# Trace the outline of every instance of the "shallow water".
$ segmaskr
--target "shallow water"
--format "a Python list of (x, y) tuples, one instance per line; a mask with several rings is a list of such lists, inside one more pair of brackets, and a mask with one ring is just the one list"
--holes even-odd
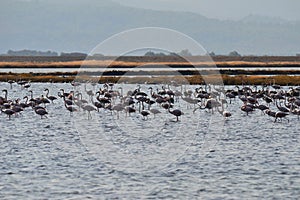
[(137, 72), (141, 71), (144, 72), (148, 72), (167, 71), (171, 71), (176, 72), (182, 70), (198, 71), (223, 70), (233, 70), (258, 71), (262, 71), (266, 70), (271, 71), (284, 71), (282, 70), (289, 71), (298, 71), (300, 67), (271, 67), (266, 69), (251, 67), (241, 67), (237, 68), (223, 67), (215, 68), (217, 67), (212, 67), (208, 68), (204, 67), (198, 68), (197, 67), (191, 68), (173, 68), (167, 66), (164, 68), (145, 68), (141, 67), (129, 68), (29, 68), (31, 67), (25, 68), (0, 68), (0, 72), (3, 73), (53, 73), (60, 72), (64, 73), (80, 71), (83, 72), (96, 72), (101, 73), (111, 71), (116, 71)]
[[(175, 105), (185, 113), (177, 123), (174, 116), (161, 109), (162, 113), (155, 116), (151, 115), (148, 120), (144, 120), (138, 113), (126, 117), (124, 113), (120, 113), (120, 118), (108, 111), (92, 112), (92, 119), (87, 121), (87, 113), (82, 111), (74, 113), (72, 117), (62, 104), (62, 99), (58, 99), (54, 104), (47, 105), (48, 118), (42, 120), (30, 109), (26, 109), (21, 116), (14, 117), (10, 120), (2, 113), (0, 117), (1, 129), (0, 140), (1, 144), (0, 153), (0, 199), (66, 199), (133, 198), (228, 199), (250, 199), (296, 198), (300, 196), (300, 154), (299, 139), (300, 127), (298, 118), (292, 115), (288, 116), (290, 122), (273, 123), (274, 119), (262, 114), (258, 110), (248, 116), (239, 109), (242, 103), (238, 98), (227, 109), (234, 115), (225, 121), (218, 113), (211, 114), (203, 110), (198, 110), (193, 114), (193, 106), (187, 109), (187, 104), (181, 100)], [(50, 88), (50, 95), (56, 95), (61, 87), (67, 91), (74, 90), (70, 84), (31, 83), (31, 88), (34, 92), (34, 97), (40, 96), (45, 88)], [(15, 84), (10, 91), (8, 83), (0, 83), (0, 89), (8, 88), (8, 98), (12, 99), (29, 95), (28, 91)], [(124, 91), (136, 88), (132, 85), (117, 85), (123, 87)], [(148, 89), (149, 85), (141, 85), (143, 91)], [(191, 89), (197, 86), (186, 86)]]

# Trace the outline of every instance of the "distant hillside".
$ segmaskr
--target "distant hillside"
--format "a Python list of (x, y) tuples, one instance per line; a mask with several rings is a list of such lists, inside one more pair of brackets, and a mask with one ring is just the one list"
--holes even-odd
[(48, 51), (42, 52), (44, 51), (28, 50), (22, 50), (16, 51), (10, 50), (7, 52), (7, 56), (58, 56), (58, 53), (56, 52)]
[(60, 52), (88, 52), (99, 43), (113, 34), (132, 28), (147, 26), (156, 26), (174, 29), (184, 33), (190, 36), (199, 42), (209, 51), (213, 51), (218, 54), (227, 54), (232, 51), (235, 50), (242, 54), (252, 55), (294, 55), (300, 52), (300, 22), (291, 22), (273, 19), (264, 19), (263, 17), (253, 16), (240, 21), (223, 21), (212, 19), (196, 14), (184, 12), (173, 12), (148, 10), (126, 7), (112, 2), (108, 0), (66, 0), (62, 1), (54, 0), (49, 1), (45, 0), (19, 1), (21, 0), (1, 0), (0, 5), (0, 53), (3, 53), (10, 49), (18, 50), (21, 49), (37, 49), (43, 51), (48, 50)]

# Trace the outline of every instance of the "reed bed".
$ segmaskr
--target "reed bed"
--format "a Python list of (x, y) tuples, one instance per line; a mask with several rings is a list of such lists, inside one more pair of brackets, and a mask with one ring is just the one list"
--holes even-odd
[(205, 83), (210, 84), (238, 85), (246, 84), (253, 85), (267, 85), (276, 82), (276, 84), (285, 85), (300, 85), (300, 76), (279, 75), (275, 76), (271, 76), (243, 75), (238, 75), (234, 76), (224, 75), (218, 75), (214, 74), (210, 75), (176, 76), (159, 76), (145, 77), (109, 76), (103, 76), (99, 77), (84, 75), (79, 75), (72, 73), (68, 75), (54, 74), (35, 74), (29, 73), (15, 74), (13, 73), (5, 74), (1, 73), (0, 76), (0, 81), (5, 82), (9, 80), (18, 81), (22, 80), (34, 82), (58, 82), (62, 83), (75, 81), (82, 82), (86, 81), (102, 83), (109, 82), (117, 83), (117, 82), (138, 84), (137, 83), (143, 84), (148, 83), (155, 83), (159, 84), (164, 83), (170, 83), (175, 82), (179, 84), (201, 84)]
[(229, 67), (233, 68), (238, 67), (250, 67), (257, 68), (280, 67), (300, 67), (300, 62), (283, 61), (277, 62), (255, 62), (237, 61), (215, 62), (211, 61), (201, 62), (127, 62), (123, 61), (103, 60), (86, 60), (84, 61), (76, 61), (54, 62), (34, 62), (36, 61), (30, 62), (0, 62), (0, 68), (27, 68), (25, 67), (32, 68), (44, 68), (42, 67), (51, 68), (68, 68), (91, 67), (100, 67), (98, 68), (113, 67), (125, 68), (131, 67), (131, 68), (150, 65), (155, 66), (164, 66), (188, 68), (195, 67)]

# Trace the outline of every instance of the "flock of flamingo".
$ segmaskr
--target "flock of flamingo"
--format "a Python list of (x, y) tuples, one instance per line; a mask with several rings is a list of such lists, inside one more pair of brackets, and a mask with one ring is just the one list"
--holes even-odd
[[(122, 87), (118, 87), (118, 84), (108, 83), (102, 84), (99, 89), (94, 89), (97, 83), (90, 83), (94, 88), (90, 90), (87, 89), (87, 83), (71, 82), (74, 90), (67, 92), (63, 89), (57, 90), (57, 95), (53, 96), (49, 95), (49, 89), (45, 88), (43, 93), (39, 97), (34, 97), (29, 83), (25, 81), (20, 81), (15, 83), (20, 85), (22, 89), (28, 90), (28, 95), (20, 98), (14, 99), (9, 98), (9, 92), (6, 88), (2, 90), (3, 96), (0, 96), (0, 104), (1, 112), (7, 115), (10, 120), (14, 115), (19, 116), (28, 109), (32, 110), (43, 119), (48, 117), (47, 104), (53, 104), (62, 103), (67, 111), (72, 116), (74, 112), (82, 110), (86, 112), (88, 120), (92, 118), (91, 112), (101, 112), (101, 109), (111, 111), (119, 119), (120, 113), (124, 113), (127, 117), (134, 113), (140, 114), (143, 120), (148, 120), (151, 115), (155, 116), (160, 114), (164, 110), (176, 117), (176, 121), (180, 121), (178, 118), (185, 114), (181, 109), (186, 107), (182, 105), (180, 110), (174, 108), (181, 104), (186, 104), (187, 109), (193, 109), (193, 114), (198, 110), (205, 110), (213, 114), (220, 114), (225, 118), (229, 118), (233, 115), (227, 109), (229, 104), (235, 103), (237, 100), (241, 102), (240, 110), (245, 112), (245, 116), (259, 109), (263, 114), (274, 118), (274, 122), (283, 122), (284, 119), (289, 123), (288, 115), (297, 115), (299, 121), (300, 111), (300, 87), (290, 87), (287, 89), (279, 85), (245, 86), (236, 86), (226, 90), (226, 87), (219, 87), (208, 85), (200, 85), (194, 89), (183, 89), (183, 87), (175, 84), (165, 85), (156, 85), (155, 88), (150, 87), (146, 90), (142, 91), (141, 87), (138, 85), (134, 88), (125, 92)], [(14, 81), (8, 81), (12, 90)], [(84, 88), (81, 93), (78, 87)]]

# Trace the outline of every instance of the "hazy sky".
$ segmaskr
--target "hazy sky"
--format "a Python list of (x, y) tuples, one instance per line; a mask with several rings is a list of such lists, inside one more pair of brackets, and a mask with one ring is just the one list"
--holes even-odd
[(188, 11), (198, 13), (208, 17), (214, 18), (225, 19), (240, 19), (246, 16), (251, 14), (268, 16), (275, 17), (279, 17), (284, 19), (293, 20), (300, 20), (300, 1), (298, 0), (112, 0), (118, 2), (124, 5), (137, 7), (142, 8), (146, 8), (158, 10), (165, 10)]
[[(182, 32), (202, 44), (207, 51), (213, 51), (218, 54), (226, 54), (234, 50), (246, 55), (294, 55), (300, 52), (300, 11), (300, 0), (0, 0), (0, 53), (10, 50), (32, 49), (39, 50), (50, 50), (60, 52), (70, 52), (74, 51), (89, 52), (102, 41), (115, 34), (133, 28), (149, 26), (170, 28)], [(243, 21), (232, 22), (225, 22), (217, 20), (211, 20), (190, 14), (163, 12), (154, 12), (148, 9), (170, 11), (184, 11), (196, 13), (210, 18), (238, 20), (250, 15), (259, 15), (259, 17), (251, 17)], [(289, 23), (283, 20), (277, 20), (278, 17), (299, 22)], [(180, 46), (179, 50), (170, 49), (175, 52), (185, 49), (193, 49)], [(144, 8), (149, 10), (133, 9), (128, 7)], [(264, 18), (263, 16), (275, 17), (275, 19)], [(146, 44), (147, 48), (152, 47)], [(105, 50), (110, 50), (106, 46)]]

